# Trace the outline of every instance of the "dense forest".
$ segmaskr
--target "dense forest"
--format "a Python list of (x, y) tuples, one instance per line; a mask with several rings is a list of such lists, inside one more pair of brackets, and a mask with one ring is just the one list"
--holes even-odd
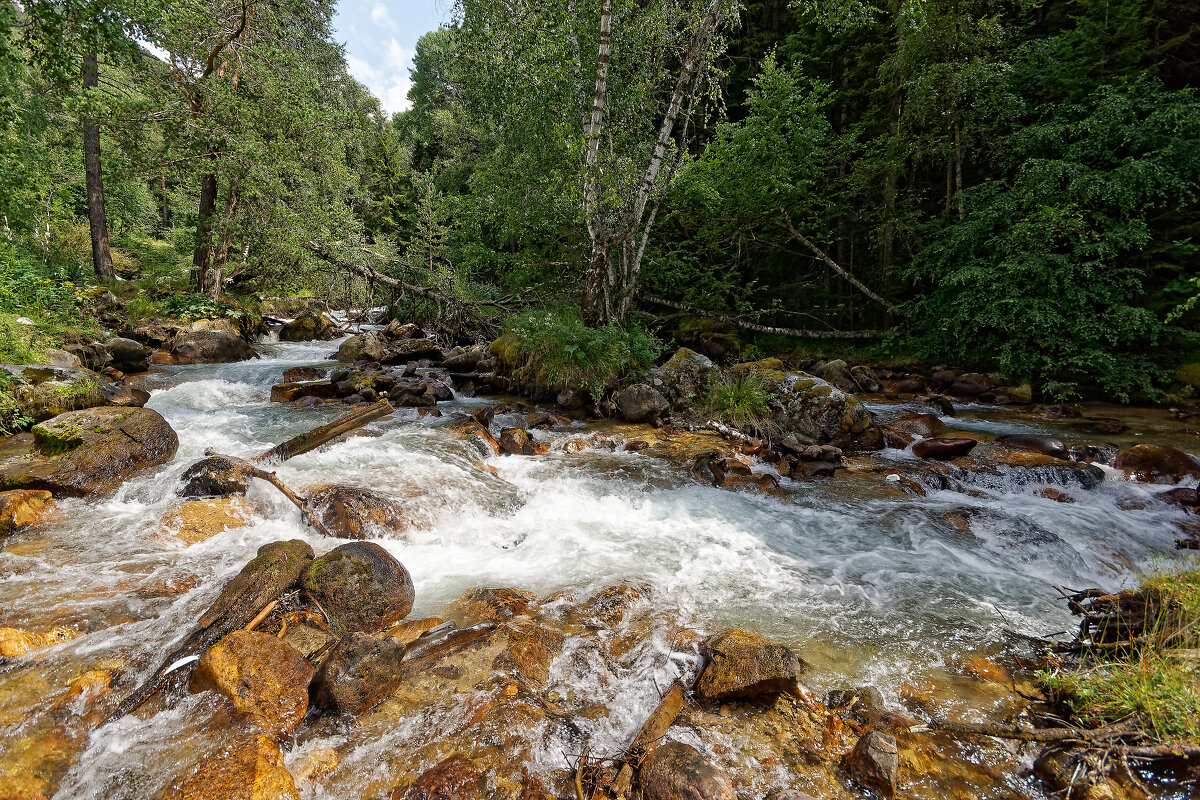
[(1200, 205), (1200, 9), (1186, 0), (762, 0), (510, 2), (459, 0), (451, 23), (422, 37), (415, 58), (410, 110), (389, 117), (347, 70), (343, 48), (333, 40), (329, 0), (30, 1), (0, 5), (10, 35), (0, 41), (0, 271), (7, 361), (20, 355), (30, 336), (58, 337), (99, 324), (97, 298), (111, 290), (128, 316), (252, 314), (265, 297), (308, 296), (338, 305), (391, 302), (471, 337), (511, 330), (589, 354), (619, 344), (617, 361), (653, 358), (653, 337), (721, 336), (741, 355), (818, 347), (994, 371), (1051, 398), (1101, 394), (1125, 400), (1188, 397), (1178, 369), (1196, 359)]

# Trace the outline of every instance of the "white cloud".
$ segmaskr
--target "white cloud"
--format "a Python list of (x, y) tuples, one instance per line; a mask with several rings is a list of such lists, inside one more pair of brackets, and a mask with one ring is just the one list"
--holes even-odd
[(407, 97), (411, 84), (409, 70), (413, 53), (400, 45), (392, 38), (389, 48), (386, 66), (378, 69), (353, 55), (347, 55), (347, 66), (350, 73), (379, 99), (384, 110), (390, 114), (409, 109), (411, 104)]
[(415, 52), (404, 47), (399, 43), (395, 37), (391, 37), (388, 47), (388, 59), (389, 65), (396, 69), (402, 69), (407, 70), (412, 67), (412, 62)]
[(371, 9), (370, 14), (372, 21), (378, 25), (382, 25), (390, 29), (395, 29), (396, 26), (394, 21), (391, 17), (390, 13), (386, 6), (380, 2), (376, 2)]

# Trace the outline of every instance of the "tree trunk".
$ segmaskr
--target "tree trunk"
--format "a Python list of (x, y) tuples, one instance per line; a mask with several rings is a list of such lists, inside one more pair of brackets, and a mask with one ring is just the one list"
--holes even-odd
[(206, 287), (210, 263), (212, 226), (218, 191), (216, 174), (207, 174), (202, 177), (197, 223), (191, 282), (194, 291), (203, 293)]
[[(94, 273), (99, 280), (109, 280), (115, 277), (107, 229), (98, 128), (94, 119), (84, 117), (83, 126), (86, 190)], [(90, 53), (85, 56), (82, 74), (83, 87), (86, 91), (98, 86), (98, 66), (96, 53)]]
[(604, 227), (603, 211), (599, 196), (598, 160), (602, 125), (607, 103), (607, 76), (611, 53), (612, 0), (602, 0), (595, 90), (593, 95), (592, 112), (585, 130), (587, 149), (585, 163), (584, 206), (587, 229), (592, 246), (591, 264), (586, 277), (581, 304), (582, 317), (587, 325), (598, 326), (609, 321), (612, 315), (611, 299), (609, 295), (610, 277), (614, 278)]
[(963, 161), (961, 141), (961, 128), (956, 112), (954, 121), (953, 134), (955, 161), (955, 173), (959, 220), (964, 221), (966, 216), (965, 201), (963, 194)]
[(227, 262), (232, 232), (232, 223), (239, 197), (235, 187), (231, 184), (228, 193), (225, 213), (223, 219), (221, 240), (214, 257), (212, 267), (206, 282), (206, 292), (213, 302), (219, 301), (221, 291), (223, 286), (224, 268)]

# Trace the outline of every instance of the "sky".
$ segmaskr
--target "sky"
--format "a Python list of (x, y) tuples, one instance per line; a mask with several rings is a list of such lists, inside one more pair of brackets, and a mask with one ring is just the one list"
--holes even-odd
[(346, 45), (346, 56), (350, 73), (379, 99), (384, 110), (389, 114), (408, 109), (410, 104), (407, 95), (411, 84), (410, 73), (416, 43), (423, 34), (437, 28), (442, 22), (449, 21), (454, 0), (339, 0), (334, 19), (334, 38)]

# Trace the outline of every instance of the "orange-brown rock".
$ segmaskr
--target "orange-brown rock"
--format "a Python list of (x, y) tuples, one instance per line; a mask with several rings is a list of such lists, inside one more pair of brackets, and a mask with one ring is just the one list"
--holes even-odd
[(736, 797), (732, 784), (727, 776), (691, 746), (675, 741), (658, 746), (639, 765), (638, 778), (643, 800), (732, 800)]
[(77, 636), (78, 632), (71, 628), (63, 626), (58, 626), (45, 633), (37, 633), (9, 627), (0, 628), (0, 657), (11, 658), (21, 656), (33, 651), (71, 640)]
[(1150, 444), (1140, 444), (1119, 453), (1114, 460), (1113, 464), (1116, 468), (1124, 470), (1128, 476), (1142, 482), (1167, 483), (1176, 483), (1185, 478), (1200, 478), (1200, 464), (1189, 455), (1172, 447)]
[(984, 681), (1006, 684), (1011, 683), (1011, 678), (1007, 670), (998, 664), (982, 655), (975, 654), (963, 664), (963, 670), (966, 674)]
[(945, 430), (945, 425), (938, 416), (931, 414), (920, 414), (914, 417), (895, 422), (890, 427), (911, 437), (916, 436), (928, 437), (936, 435)]
[(283, 757), (276, 745), (266, 736), (240, 737), (230, 742), (218, 752), (204, 758), (190, 770), (163, 788), (156, 796), (156, 800), (300, 800), (294, 780), (283, 764)]
[(308, 753), (298, 758), (289, 770), (296, 782), (303, 782), (316, 783), (321, 781), (336, 769), (339, 763), (339, 757), (335, 750), (328, 748), (321, 748)]
[(244, 498), (234, 496), (184, 501), (170, 510), (163, 520), (159, 535), (174, 538), (189, 546), (202, 542), (224, 531), (241, 527), (246, 524), (250, 511), (250, 506)]
[(362, 539), (401, 533), (409, 528), (409, 522), (401, 504), (398, 500), (383, 494), (362, 488), (341, 486), (326, 486), (315, 490), (309, 495), (309, 504), (329, 531), (339, 538), (352, 539)]
[(501, 451), (499, 442), (487, 427), (474, 417), (466, 417), (454, 420), (445, 426), (447, 430), (451, 431), (460, 439), (477, 449), (481, 456), (498, 455)]
[(44, 490), (13, 490), (0, 492), (0, 534), (16, 531), (40, 522), (47, 518), (53, 510), (54, 504), (51, 493)]
[(528, 685), (536, 688), (544, 684), (548, 678), (550, 663), (562, 650), (565, 640), (564, 634), (549, 627), (534, 624), (522, 626), (509, 634), (510, 644), (495, 660), (493, 666), (498, 671), (518, 675)]
[(581, 452), (589, 448), (590, 446), (586, 440), (581, 438), (575, 438), (565, 442), (562, 448), (564, 453), (571, 454)]
[(405, 646), (390, 638), (377, 639), (365, 633), (355, 632), (342, 638), (330, 653), (312, 681), (312, 699), (317, 707), (329, 712), (337, 712), (357, 716), (370, 709), (395, 690), (403, 680), (400, 668), (406, 650)]
[(499, 442), (500, 449), (505, 453), (512, 455), (534, 455), (534, 443), (526, 430), (518, 428), (509, 428), (501, 431)]
[(443, 623), (442, 619), (438, 617), (431, 617), (418, 620), (412, 620), (398, 623), (387, 631), (387, 635), (398, 642), (407, 645), (414, 641), (427, 631)]
[(66, 691), (55, 702), (55, 707), (66, 708), (72, 713), (78, 715), (82, 714), (90, 707), (110, 693), (112, 674), (104, 670), (89, 670), (73, 681)]
[(455, 602), (456, 616), (470, 622), (500, 622), (528, 612), (537, 599), (533, 592), (508, 588), (481, 588), (468, 591)]
[(912, 447), (913, 454), (920, 458), (926, 458), (938, 460), (948, 460), (966, 455), (978, 444), (977, 440), (963, 436), (954, 437), (938, 437), (926, 439), (915, 443)]
[(1070, 504), (1076, 502), (1073, 498), (1060, 490), (1050, 487), (1046, 487), (1037, 492), (1040, 496), (1062, 503)]
[(618, 584), (604, 589), (594, 595), (577, 608), (572, 610), (570, 616), (573, 622), (596, 628), (609, 628), (618, 626), (634, 605), (648, 594), (648, 588), (627, 584)]
[(707, 661), (694, 687), (698, 696), (706, 701), (719, 701), (737, 698), (746, 698), (783, 692), (797, 694), (801, 692), (799, 678), (804, 665), (790, 649), (757, 633), (741, 629), (732, 629), (709, 639), (700, 648)]
[(297, 729), (308, 709), (308, 687), (314, 673), (313, 668), (298, 651), (286, 642), (269, 634), (252, 631), (237, 631), (226, 636), (204, 653), (190, 679), (189, 688), (194, 692), (214, 690), (229, 700), (238, 711), (259, 717), (266, 731), (278, 736), (292, 733)]
[(848, 775), (854, 780), (886, 798), (895, 798), (898, 783), (899, 769), (899, 750), (894, 736), (874, 730), (868, 729), (860, 738), (851, 752), (846, 756), (843, 765)]
[(473, 761), (460, 754), (455, 754), (444, 760), (425, 772), (407, 789), (399, 788), (392, 793), (392, 800), (482, 800), (485, 796), (485, 779), (483, 774)]

